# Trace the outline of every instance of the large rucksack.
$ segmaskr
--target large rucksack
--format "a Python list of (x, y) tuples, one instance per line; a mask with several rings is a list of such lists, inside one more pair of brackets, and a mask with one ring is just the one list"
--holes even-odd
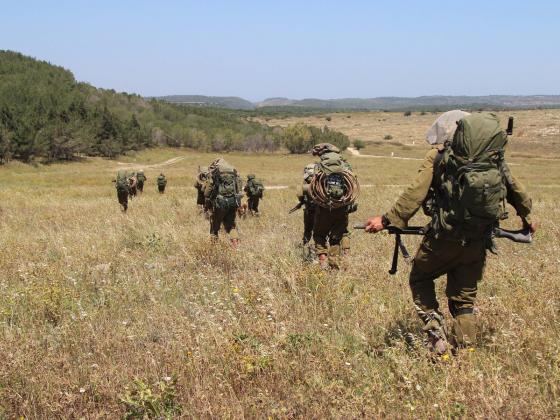
[(129, 188), (129, 184), (128, 177), (126, 171), (122, 170), (119, 170), (117, 174), (116, 181), (116, 189), (119, 191), (123, 191), (128, 192)]
[(339, 153), (332, 152), (328, 152), (321, 155), (320, 160), (315, 169), (315, 173), (322, 173), (326, 176), (325, 187), (328, 197), (335, 200), (339, 200), (347, 191), (348, 186), (343, 174), (349, 174), (353, 176), (350, 164), (344, 160)]
[(240, 206), (239, 181), (239, 177), (236, 170), (225, 161), (221, 161), (212, 171), (211, 175), (213, 183), (213, 188), (211, 198), (215, 209), (234, 209)]
[(492, 113), (476, 113), (468, 116), (460, 120), (452, 141), (438, 155), (434, 164), (434, 179), (431, 189), (431, 198), (425, 208), (432, 217), (432, 226), (436, 234), (444, 233), (458, 240), (480, 239), (491, 233), (492, 228), (502, 219), (506, 218), (505, 201), (507, 193), (506, 179), (504, 173), (504, 149), (507, 142), (507, 134), (501, 129), (497, 116)]
[(253, 178), (249, 180), (248, 179), (247, 185), (248, 183), (248, 189), (251, 196), (256, 197), (262, 198), (263, 197), (264, 187), (263, 183), (258, 179), (257, 178)]

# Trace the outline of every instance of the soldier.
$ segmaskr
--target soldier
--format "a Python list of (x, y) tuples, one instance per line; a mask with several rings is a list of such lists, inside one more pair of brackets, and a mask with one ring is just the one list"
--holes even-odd
[(316, 164), (314, 174), (309, 186), (309, 193), (317, 207), (314, 216), (313, 237), (315, 244), (316, 253), (323, 268), (329, 267), (335, 269), (340, 268), (341, 244), (342, 238), (348, 231), (348, 215), (357, 209), (355, 202), (359, 189), (356, 178), (352, 173), (352, 168), (341, 155), (339, 149), (331, 144), (325, 143), (314, 146), (312, 155), (320, 157), (320, 161)]
[(129, 189), (129, 195), (131, 199), (137, 195), (137, 185), (138, 181), (137, 180), (136, 174), (137, 173), (133, 172), (128, 175)]
[(476, 334), (476, 322), (473, 312), (477, 290), (477, 283), (482, 280), (486, 256), (486, 249), (491, 249), (492, 240), (491, 236), (492, 228), (506, 215), (504, 203), (506, 199), (515, 209), (523, 224), (534, 232), (537, 226), (530, 221), (531, 201), (524, 188), (511, 173), (503, 158), (504, 147), (507, 141), (506, 134), (499, 127), (499, 121), (494, 114), (483, 113), (470, 115), (459, 111), (450, 111), (439, 118), (427, 134), (428, 143), (437, 146), (427, 153), (416, 178), (397, 200), (391, 209), (383, 215), (368, 219), (366, 229), (370, 232), (378, 232), (390, 225), (400, 228), (406, 227), (409, 220), (421, 206), (432, 219), (429, 230), (415, 256), (409, 278), (414, 303), (418, 314), (424, 323), (424, 328), (433, 351), (438, 354), (445, 354), (449, 347), (443, 315), (440, 311), (434, 288), (435, 279), (447, 273), (447, 284), (446, 293), (450, 312), (454, 320), (449, 342), (455, 349), (475, 344)]
[(162, 173), (161, 172), (157, 179), (157, 184), (158, 190), (160, 194), (163, 194), (165, 190), (167, 182), (167, 180), (164, 174)]
[(260, 180), (256, 178), (254, 174), (247, 175), (247, 181), (245, 186), (242, 190), (246, 192), (247, 198), (248, 209), (251, 215), (256, 216), (260, 216), (258, 208), (260, 199), (263, 199), (263, 194), (265, 189), (263, 184)]
[(206, 215), (205, 205), (204, 190), (204, 185), (207, 180), (208, 176), (208, 167), (199, 167), (199, 169), (195, 183), (194, 187), (197, 191), (197, 205), (201, 214), (203, 211)]
[(143, 191), (144, 184), (147, 180), (147, 178), (145, 175), (143, 170), (139, 170), (137, 173), (137, 188), (140, 193), (144, 192)]
[(303, 218), (304, 228), (302, 244), (307, 245), (311, 239), (313, 234), (313, 229), (316, 205), (315, 204), (309, 195), (309, 185), (313, 177), (315, 168), (315, 164), (311, 163), (304, 168), (303, 177), (303, 182), (297, 192), (297, 196), (299, 203), (298, 207), (304, 206), (304, 214)]
[(117, 176), (115, 180), (112, 181), (116, 183), (117, 198), (119, 203), (122, 207), (122, 211), (126, 213), (128, 206), (129, 184), (127, 176), (126, 171), (122, 170), (118, 170)]
[(205, 204), (206, 208), (211, 210), (210, 225), (210, 233), (213, 239), (217, 240), (219, 231), (222, 225), (229, 236), (232, 246), (237, 247), (239, 240), (238, 233), (236, 227), (236, 219), (237, 209), (240, 204), (242, 183), (240, 178), (237, 173), (236, 169), (222, 158), (215, 160), (209, 167), (209, 175), (204, 187)]

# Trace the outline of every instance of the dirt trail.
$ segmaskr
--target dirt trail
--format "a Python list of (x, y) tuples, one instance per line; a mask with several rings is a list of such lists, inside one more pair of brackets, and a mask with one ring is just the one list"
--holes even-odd
[(393, 155), (389, 156), (377, 155), (363, 154), (358, 150), (353, 147), (348, 147), (347, 149), (349, 153), (353, 155), (354, 156), (368, 158), (378, 158), (393, 159), (406, 160), (421, 161), (424, 160), (420, 158), (404, 157), (393, 156)]
[(184, 159), (184, 156), (178, 156), (157, 164), (145, 165), (138, 163), (133, 163), (117, 162), (118, 166), (115, 170), (124, 169), (130, 169), (134, 168), (151, 169), (158, 168), (172, 165)]

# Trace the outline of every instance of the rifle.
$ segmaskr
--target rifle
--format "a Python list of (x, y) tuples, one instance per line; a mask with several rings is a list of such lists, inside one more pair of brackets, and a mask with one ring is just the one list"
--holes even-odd
[[(399, 249), (406, 261), (409, 260), (411, 257), (400, 235), (424, 235), (428, 232), (426, 227), (407, 227), (403, 229), (400, 229), (394, 226), (388, 226), (383, 230), (387, 230), (389, 234), (395, 234), (395, 244), (391, 268), (388, 273), (392, 275), (397, 273)], [(493, 229), (492, 237), (508, 239), (518, 243), (532, 243), (532, 235), (529, 227), (514, 231), (504, 229), (497, 227)], [(356, 224), (353, 229), (365, 229), (366, 225), (364, 224)]]
[(295, 212), (300, 209), (303, 205), (305, 203), (301, 202), (299, 203), (291, 209), (289, 210), (288, 214), (291, 214)]

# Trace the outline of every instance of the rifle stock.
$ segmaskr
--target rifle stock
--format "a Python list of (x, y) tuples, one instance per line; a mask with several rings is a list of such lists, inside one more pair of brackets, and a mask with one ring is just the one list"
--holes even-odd
[(301, 203), (299, 203), (291, 209), (289, 210), (288, 214), (291, 214), (300, 209), (303, 205), (303, 203), (299, 202)]

